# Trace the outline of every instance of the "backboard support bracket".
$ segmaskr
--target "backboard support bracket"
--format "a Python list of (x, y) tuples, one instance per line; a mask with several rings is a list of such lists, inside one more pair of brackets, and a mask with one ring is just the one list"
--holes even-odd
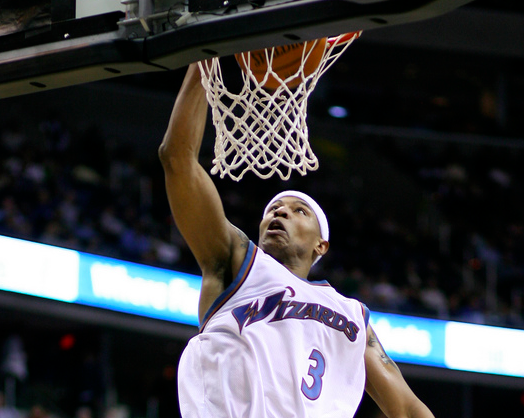
[[(472, 0), (299, 0), (295, 1), (267, 0), (261, 8), (259, 3), (245, 2), (212, 12), (189, 12), (187, 4), (170, 0), (123, 0), (121, 4), (129, 4), (129, 10), (90, 17), (93, 21), (97, 19), (113, 19), (113, 29), (102, 33), (84, 33), (75, 36), (74, 26), (82, 24), (82, 18), (62, 23), (51, 31), (57, 37), (45, 43), (27, 45), (23, 39), (18, 45), (11, 45), (9, 50), (0, 50), (0, 99), (125, 75), (182, 68), (190, 63), (216, 56), (225, 56), (244, 51), (291, 43), (360, 30), (373, 30), (388, 26), (408, 23), (440, 16), (466, 4)], [(72, 25), (70, 30), (62, 29), (68, 24)]]

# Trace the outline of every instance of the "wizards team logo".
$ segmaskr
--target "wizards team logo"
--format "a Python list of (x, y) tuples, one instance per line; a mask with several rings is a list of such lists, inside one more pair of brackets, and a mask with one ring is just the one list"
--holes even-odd
[[(267, 296), (259, 309), (258, 299), (251, 303), (232, 309), (232, 314), (237, 322), (239, 327), (239, 332), (242, 333), (243, 328), (272, 316), (268, 323), (289, 319), (310, 320), (319, 322), (333, 329), (344, 333), (351, 342), (355, 341), (360, 330), (356, 323), (350, 320), (343, 315), (331, 309), (320, 304), (296, 301), (291, 299), (284, 300), (286, 290)], [(294, 288), (287, 287), (291, 294), (292, 299), (295, 295)]]

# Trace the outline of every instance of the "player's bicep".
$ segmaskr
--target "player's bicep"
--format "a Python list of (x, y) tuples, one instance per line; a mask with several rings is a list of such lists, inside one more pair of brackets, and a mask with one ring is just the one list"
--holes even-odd
[(396, 364), (387, 354), (370, 324), (369, 323), (366, 330), (367, 344), (365, 353), (366, 361), (366, 365), (372, 366), (373, 370), (377, 368), (377, 372), (380, 370), (385, 373), (402, 374)]
[(389, 417), (399, 417), (408, 416), (408, 411), (411, 403), (417, 400), (415, 396), (405, 381), (396, 363), (388, 356), (371, 326), (368, 324), (367, 333), (367, 344), (365, 353), (366, 371), (366, 391), (370, 395), (385, 414)]
[(176, 224), (178, 228), (191, 250), (202, 270), (219, 269), (218, 264), (230, 262), (232, 243), (232, 227), (227, 220), (223, 208), (218, 192), (209, 176), (198, 162), (188, 161), (183, 166), (177, 165), (168, 165), (165, 169), (166, 190), (170, 207)]

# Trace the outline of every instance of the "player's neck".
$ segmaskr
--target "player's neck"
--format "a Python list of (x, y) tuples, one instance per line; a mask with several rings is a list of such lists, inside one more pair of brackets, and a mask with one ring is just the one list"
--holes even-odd
[(293, 260), (289, 260), (283, 261), (285, 262), (280, 261), (290, 272), (302, 279), (307, 280), (311, 266), (311, 265), (299, 259), (295, 259)]

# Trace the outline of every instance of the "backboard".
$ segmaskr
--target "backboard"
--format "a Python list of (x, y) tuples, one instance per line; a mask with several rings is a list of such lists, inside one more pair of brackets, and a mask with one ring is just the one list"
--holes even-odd
[[(0, 27), (0, 98), (4, 98), (131, 74), (178, 69), (190, 63), (214, 56), (224, 56), (244, 51), (291, 43), (360, 30), (370, 30), (424, 20), (445, 14), (472, 1), (470, 0), (218, 0), (191, 0), (187, 3), (170, 0), (1, 0), (2, 12), (16, 9), (22, 14), (39, 6), (42, 20), (39, 24), (6, 29), (6, 22), (13, 19), (2, 19), (3, 34)], [(34, 22), (34, 18), (28, 17), (28, 21)]]

